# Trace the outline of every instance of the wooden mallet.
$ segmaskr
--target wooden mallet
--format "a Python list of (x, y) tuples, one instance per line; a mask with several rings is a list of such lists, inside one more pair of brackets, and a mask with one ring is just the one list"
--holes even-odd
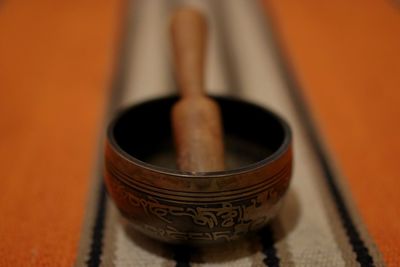
[(172, 123), (173, 133), (177, 154), (177, 162), (180, 170), (191, 172), (201, 172), (220, 171), (224, 170), (224, 156), (223, 133), (221, 121), (221, 116), (219, 107), (215, 101), (206, 95), (204, 87), (204, 62), (207, 37), (207, 24), (205, 18), (200, 12), (195, 9), (185, 7), (177, 10), (172, 17), (171, 28), (172, 40), (176, 73), (181, 99), (173, 106), (172, 113)]

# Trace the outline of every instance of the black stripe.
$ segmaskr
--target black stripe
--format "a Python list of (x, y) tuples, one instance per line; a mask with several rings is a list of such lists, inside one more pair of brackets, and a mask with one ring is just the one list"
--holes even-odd
[(103, 248), (103, 243), (104, 229), (106, 210), (106, 192), (105, 188), (104, 183), (101, 182), (99, 195), (98, 198), (98, 205), (97, 209), (95, 222), (92, 235), (92, 242), (90, 248), (89, 258), (86, 262), (88, 266), (92, 267), (96, 267), (100, 265), (101, 261), (101, 257)]
[[(278, 63), (285, 80), (289, 93), (296, 109), (307, 133), (313, 149), (321, 165), (325, 180), (332, 197), (334, 201), (342, 223), (347, 235), (349, 241), (356, 256), (356, 260), (363, 266), (374, 266), (374, 261), (361, 237), (357, 228), (353, 221), (349, 211), (337, 185), (335, 179), (335, 173), (330, 165), (326, 155), (321, 144), (309, 110), (308, 111), (306, 103), (301, 93), (299, 83), (296, 81), (293, 69), (288, 60), (280, 49), (277, 31), (272, 27), (271, 34), (274, 37), (270, 39), (275, 41), (274, 47), (277, 57), (276, 62)], [(268, 19), (268, 17), (273, 17), (273, 12), (269, 12), (268, 16), (264, 16), (267, 21), (266, 25), (272, 25), (272, 19)]]
[(260, 239), (262, 246), (262, 251), (266, 257), (263, 261), (267, 267), (279, 267), (280, 265), (280, 260), (277, 255), (277, 250), (274, 245), (274, 239), (273, 235), (270, 224), (269, 226), (263, 228), (260, 232)]
[(305, 102), (292, 86), (289, 87), (298, 111), (301, 117), (310, 140), (317, 157), (320, 162), (326, 183), (331, 194), (342, 222), (342, 225), (345, 230), (353, 251), (355, 252), (357, 261), (363, 266), (374, 266), (373, 259), (369, 252), (369, 251), (361, 237), (357, 228), (353, 221), (342, 195), (335, 181), (335, 174), (330, 165), (321, 145), (316, 131), (308, 111), (305, 106)]
[(173, 258), (176, 262), (176, 267), (190, 267), (190, 259), (193, 252), (192, 253), (192, 249), (190, 246), (186, 246), (183, 245), (179, 246), (175, 246), (172, 248), (173, 254)]

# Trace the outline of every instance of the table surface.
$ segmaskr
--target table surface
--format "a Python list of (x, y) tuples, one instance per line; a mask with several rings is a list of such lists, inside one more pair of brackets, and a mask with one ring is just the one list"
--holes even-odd
[[(99, 193), (97, 165), (102, 149), (102, 133), (110, 112), (113, 82), (118, 73), (121, 51), (127, 25), (144, 25), (149, 18), (141, 14), (137, 20), (129, 10), (137, 9), (141, 2), (143, 12), (150, 13), (158, 8), (140, 1), (44, 1), (4, 1), (0, 6), (0, 77), (0, 165), (2, 172), (0, 183), (0, 209), (2, 216), (0, 223), (0, 266), (60, 266), (83, 265), (89, 261), (94, 266), (101, 261), (90, 261), (83, 251), (94, 254), (90, 241), (81, 237), (99, 219), (90, 208)], [(400, 262), (400, 225), (397, 220), (400, 213), (400, 176), (398, 156), (400, 152), (400, 52), (400, 5), (395, 1), (314, 1), (310, 0), (294, 1), (265, 0), (259, 3), (281, 53), (289, 85), (296, 89), (294, 93), (300, 112), (307, 116), (305, 130), (310, 136), (318, 160), (322, 160), (322, 172), (325, 176), (323, 162), (329, 162), (328, 176), (334, 170), (335, 182), (355, 226), (376, 265), (398, 266)], [(158, 39), (145, 34), (147, 28), (137, 27), (136, 31), (141, 31), (142, 37), (132, 49), (157, 48), (154, 43), (142, 40)], [(343, 251), (341, 264), (360, 261), (355, 247), (349, 249), (350, 257)], [(296, 252), (295, 242), (287, 240), (293, 247), (291, 262), (295, 266), (312, 265), (312, 261), (299, 262), (295, 256), (308, 251)], [(122, 100), (121, 107), (141, 98), (133, 92)], [(283, 267), (286, 257), (279, 254), (281, 243), (275, 243)], [(103, 259), (103, 265), (118, 265), (115, 258), (108, 262)], [(233, 14), (238, 11), (237, 3), (228, 6)], [(170, 71), (159, 79), (170, 82)], [(337, 198), (332, 197), (332, 204), (340, 210)], [(324, 251), (316, 251), (312, 258), (317, 259)], [(232, 35), (231, 39), (240, 43), (241, 37)], [(224, 83), (214, 77), (213, 86)], [(139, 77), (130, 85), (142, 84)], [(172, 258), (164, 261), (172, 265), (176, 262)], [(149, 61), (156, 61), (148, 51)], [(257, 95), (247, 96), (257, 101)], [(349, 241), (342, 246), (355, 245)], [(297, 164), (301, 164), (301, 157), (296, 159)], [(155, 50), (153, 57), (162, 52)], [(245, 28), (251, 32), (251, 24)], [(326, 266), (335, 265), (326, 261)], [(216, 53), (224, 54), (220, 48)]]

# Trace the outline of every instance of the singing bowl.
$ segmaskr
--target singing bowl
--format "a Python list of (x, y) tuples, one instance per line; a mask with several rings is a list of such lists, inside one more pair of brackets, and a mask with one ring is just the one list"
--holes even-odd
[(226, 170), (215, 172), (194, 173), (180, 171), (176, 168), (170, 122), (170, 110), (177, 97), (165, 97), (129, 107), (118, 114), (109, 125), (105, 150), (105, 181), (107, 190), (122, 215), (139, 231), (152, 238), (169, 243), (181, 243), (197, 245), (224, 242), (234, 240), (256, 231), (266, 225), (279, 209), (282, 198), (287, 190), (291, 179), (292, 165), (292, 135), (287, 123), (271, 111), (256, 105), (232, 98), (214, 97), (221, 109), (225, 139)]

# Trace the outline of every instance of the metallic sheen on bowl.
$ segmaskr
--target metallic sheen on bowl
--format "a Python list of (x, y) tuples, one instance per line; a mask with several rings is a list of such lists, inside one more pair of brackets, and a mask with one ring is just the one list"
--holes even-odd
[(237, 239), (264, 227), (277, 213), (283, 196), (287, 190), (291, 179), (292, 165), (292, 137), (290, 129), (286, 122), (271, 111), (253, 104), (230, 98), (215, 97), (221, 108), (225, 134), (228, 169), (220, 172), (192, 173), (179, 171), (173, 165), (174, 156), (170, 124), (170, 109), (177, 98), (167, 97), (139, 104), (126, 109), (119, 113), (109, 125), (105, 153), (105, 181), (108, 192), (123, 216), (127, 218), (137, 230), (152, 238), (171, 243), (204, 244), (224, 242)]

